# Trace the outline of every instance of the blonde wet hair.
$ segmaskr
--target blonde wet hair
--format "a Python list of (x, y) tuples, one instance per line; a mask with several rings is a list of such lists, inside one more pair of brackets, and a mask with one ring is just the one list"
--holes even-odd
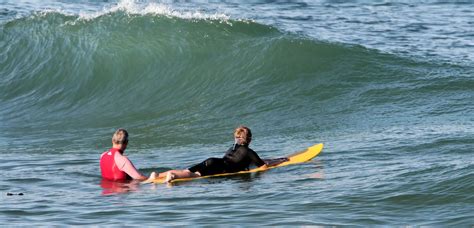
[(127, 144), (128, 142), (128, 132), (124, 129), (121, 128), (116, 130), (112, 138), (112, 143), (120, 145)]
[(250, 129), (247, 127), (242, 125), (238, 127), (237, 127), (234, 132), (234, 136), (236, 144), (242, 145), (246, 145), (250, 144), (252, 138), (252, 134)]

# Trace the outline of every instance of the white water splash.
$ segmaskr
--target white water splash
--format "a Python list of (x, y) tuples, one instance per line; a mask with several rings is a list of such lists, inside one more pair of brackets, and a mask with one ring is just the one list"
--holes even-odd
[(99, 12), (81, 12), (78, 18), (86, 20), (91, 20), (106, 14), (122, 11), (128, 14), (133, 15), (160, 15), (169, 17), (173, 17), (192, 20), (218, 20), (222, 22), (227, 22), (231, 18), (227, 15), (222, 13), (208, 13), (202, 12), (198, 10), (189, 11), (181, 10), (175, 10), (170, 6), (165, 4), (157, 3), (141, 3), (134, 0), (122, 0), (116, 5)]

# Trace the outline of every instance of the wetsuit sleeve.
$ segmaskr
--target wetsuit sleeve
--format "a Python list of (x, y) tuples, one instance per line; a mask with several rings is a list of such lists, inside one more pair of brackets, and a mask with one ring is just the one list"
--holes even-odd
[(116, 164), (119, 169), (127, 174), (134, 179), (143, 179), (144, 176), (138, 171), (130, 160), (125, 156), (118, 154), (119, 155), (118, 157), (116, 153), (115, 160)]
[(251, 149), (249, 149), (248, 154), (248, 155), (253, 163), (258, 167), (259, 167), (266, 164), (258, 155), (256, 152)]

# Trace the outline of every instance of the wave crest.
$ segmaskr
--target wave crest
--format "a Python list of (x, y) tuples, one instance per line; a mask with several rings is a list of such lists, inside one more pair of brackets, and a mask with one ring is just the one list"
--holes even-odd
[(161, 3), (142, 3), (132, 0), (122, 0), (116, 5), (104, 10), (100, 12), (86, 13), (80, 13), (79, 18), (89, 20), (99, 17), (103, 15), (112, 13), (120, 11), (125, 12), (128, 14), (137, 15), (159, 15), (184, 19), (197, 20), (218, 20), (223, 22), (227, 22), (231, 18), (227, 15), (222, 13), (206, 13), (198, 10), (190, 11), (178, 10), (174, 9), (169, 5)]

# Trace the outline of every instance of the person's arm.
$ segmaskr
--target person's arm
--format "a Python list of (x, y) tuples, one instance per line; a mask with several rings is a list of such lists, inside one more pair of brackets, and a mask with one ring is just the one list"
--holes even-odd
[(260, 158), (256, 152), (249, 148), (248, 154), (253, 163), (258, 167), (264, 169), (268, 168), (267, 164)]
[(281, 163), (289, 161), (289, 159), (285, 157), (281, 158), (269, 159), (263, 159), (263, 160), (267, 165), (269, 167), (275, 166), (281, 164)]
[(125, 172), (126, 173), (131, 177), (134, 179), (139, 180), (145, 180), (148, 178), (143, 175), (137, 170), (129, 159), (125, 156), (118, 153), (116, 153), (115, 158), (116, 165), (117, 165), (120, 170)]
[[(260, 158), (256, 152), (250, 149), (249, 150), (250, 153), (249, 153), (252, 160), (256, 166), (262, 169), (266, 169), (270, 167), (278, 165), (284, 162), (289, 161), (289, 159), (287, 158), (268, 159), (263, 160), (261, 159)], [(262, 164), (263, 162), (263, 166)]]

